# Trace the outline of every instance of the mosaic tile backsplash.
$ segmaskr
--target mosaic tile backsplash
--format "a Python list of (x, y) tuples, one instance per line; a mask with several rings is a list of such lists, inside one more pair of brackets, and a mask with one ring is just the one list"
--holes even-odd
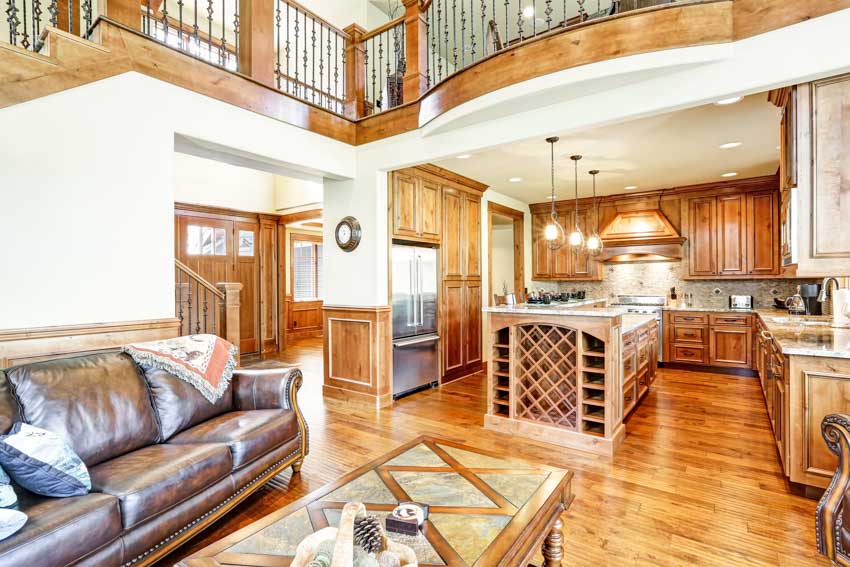
[(751, 280), (684, 280), (683, 275), (687, 273), (687, 261), (679, 262), (654, 262), (627, 264), (603, 264), (603, 282), (533, 282), (533, 289), (545, 289), (551, 291), (565, 292), (585, 289), (589, 298), (605, 298), (613, 301), (617, 295), (666, 295), (669, 301), (670, 288), (675, 287), (680, 299), (685, 292), (693, 293), (695, 306), (723, 309), (728, 306), (728, 295), (753, 295), (756, 308), (772, 307), (774, 297), (784, 297), (794, 294), (798, 285), (805, 283), (819, 283), (819, 280), (790, 279)]

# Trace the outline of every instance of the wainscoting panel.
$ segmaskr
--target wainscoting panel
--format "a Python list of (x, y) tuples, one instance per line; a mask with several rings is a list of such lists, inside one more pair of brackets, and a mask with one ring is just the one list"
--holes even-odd
[(392, 401), (391, 310), (389, 306), (364, 307), (323, 306), (324, 329), (324, 395), (340, 399), (361, 401), (380, 407), (391, 405)]
[(179, 320), (175, 318), (124, 322), (101, 323), (22, 329), (0, 330), (0, 368), (5, 368), (21, 364), (54, 358), (60, 358), (112, 350), (129, 343), (172, 338), (178, 336)]

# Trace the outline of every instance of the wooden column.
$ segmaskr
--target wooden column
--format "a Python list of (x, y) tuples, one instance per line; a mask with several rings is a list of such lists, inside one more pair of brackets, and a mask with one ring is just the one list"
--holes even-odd
[(405, 18), (406, 56), (406, 69), (403, 81), (404, 85), (403, 92), (403, 102), (410, 102), (418, 99), (428, 88), (427, 72), (428, 54), (426, 13), (421, 10), (420, 0), (402, 0), (406, 9)]
[[(61, 30), (69, 32), (80, 37), (81, 20), (80, 0), (57, 0), (57, 28)], [(140, 20), (138, 8), (138, 4), (136, 4), (137, 10), (137, 19)], [(69, 19), (69, 3), (71, 12)]]
[[(109, 0), (102, 3), (103, 9), (102, 13), (111, 19), (132, 29), (141, 31), (142, 27), (142, 16), (140, 0)], [(61, 14), (63, 3), (67, 6), (68, 1), (79, 3), (80, 0), (58, 0)], [(62, 19), (60, 14), (59, 27), (62, 29), (68, 29), (62, 25)], [(151, 1), (151, 10), (153, 11), (158, 3)], [(67, 19), (67, 12), (64, 17)]]
[[(215, 286), (225, 294), (224, 307), (224, 314), (222, 318), (225, 332), (224, 337), (227, 341), (239, 347), (241, 338), (240, 335), (240, 293), (243, 286), (241, 283), (227, 283), (219, 283)], [(240, 364), (241, 354), (237, 354), (237, 365)]]
[(345, 81), (346, 82), (345, 101), (345, 114), (347, 118), (354, 119), (365, 116), (365, 61), (366, 53), (361, 38), (366, 33), (365, 29), (356, 24), (352, 24), (343, 30), (349, 35), (346, 45)]
[(269, 86), (275, 86), (275, 77), (274, 73), (275, 55), (274, 35), (275, 31), (275, 19), (274, 0), (239, 0), (240, 25), (239, 50), (239, 72), (248, 76)]

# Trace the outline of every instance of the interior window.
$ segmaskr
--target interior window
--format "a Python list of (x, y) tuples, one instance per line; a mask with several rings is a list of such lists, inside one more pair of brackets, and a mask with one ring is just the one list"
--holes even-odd
[(321, 299), (323, 287), (322, 262), (322, 244), (309, 240), (301, 240), (293, 237), (292, 244), (293, 261), (292, 266), (292, 294), (294, 300), (314, 300)]
[(254, 232), (249, 230), (239, 230), (239, 241), (238, 252), (239, 256), (249, 257), (254, 256)]
[(223, 256), (227, 254), (226, 239), (226, 230), (223, 228), (216, 228), (214, 232), (215, 238), (215, 255), (219, 256)]
[(186, 253), (192, 255), (200, 255), (200, 226), (196, 225), (189, 225), (187, 228), (187, 236)]

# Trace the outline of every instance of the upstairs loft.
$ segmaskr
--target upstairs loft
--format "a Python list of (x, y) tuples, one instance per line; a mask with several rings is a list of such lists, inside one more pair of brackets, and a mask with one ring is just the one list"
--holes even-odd
[(775, 0), (566, 0), (456, 2), (448, 0), (404, 0), (386, 24), (369, 31), (353, 23), (342, 30), (293, 0), (227, 0), (205, 3), (168, 0), (51, 0), (12, 0), (0, 23), (0, 108), (130, 71), (135, 71), (355, 146), (415, 130), (465, 103), (507, 87), (567, 69), (627, 56), (686, 47), (727, 44), (850, 7), (850, 0), (820, 0), (792, 3)]

